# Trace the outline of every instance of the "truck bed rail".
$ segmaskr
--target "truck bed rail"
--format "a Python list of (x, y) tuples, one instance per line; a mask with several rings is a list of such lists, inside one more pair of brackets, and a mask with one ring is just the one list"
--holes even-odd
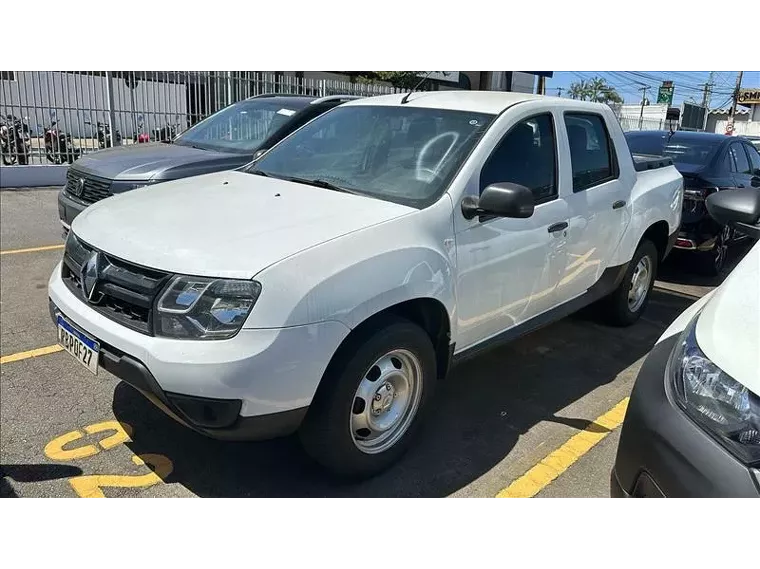
[(635, 170), (638, 172), (662, 168), (673, 165), (673, 160), (669, 157), (655, 155), (633, 154), (632, 153)]

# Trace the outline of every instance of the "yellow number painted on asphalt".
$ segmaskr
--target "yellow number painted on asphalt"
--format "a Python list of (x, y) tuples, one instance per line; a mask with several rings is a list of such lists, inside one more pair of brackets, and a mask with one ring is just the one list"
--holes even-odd
[[(44, 448), (45, 455), (52, 460), (63, 461), (86, 458), (96, 455), (102, 450), (108, 450), (132, 440), (133, 428), (126, 423), (112, 420), (86, 426), (81, 430), (71, 431), (53, 439)], [(88, 498), (106, 498), (102, 488), (148, 488), (161, 482), (173, 472), (173, 462), (162, 454), (144, 454), (131, 457), (133, 463), (139, 466), (149, 465), (151, 472), (141, 475), (85, 475), (68, 479), (69, 483), (78, 496)], [(95, 435), (104, 433), (112, 433), (94, 443), (70, 448), (63, 448), (87, 435)]]
[(125, 488), (143, 488), (152, 486), (161, 482), (173, 472), (173, 465), (170, 459), (160, 454), (145, 454), (138, 456), (132, 456), (132, 461), (137, 465), (149, 464), (152, 468), (152, 472), (142, 475), (94, 475), (80, 476), (68, 480), (70, 484), (78, 496), (85, 498), (105, 498), (102, 488), (112, 487)]
[[(63, 461), (90, 457), (100, 452), (99, 448), (93, 444), (67, 449), (62, 448), (72, 442), (81, 439), (84, 435), (81, 431), (76, 430), (57, 437), (48, 443), (45, 447), (44, 452), (47, 457), (53, 460)], [(85, 433), (90, 435), (110, 431), (115, 432), (111, 435), (97, 442), (103, 450), (108, 450), (120, 444), (131, 441), (132, 426), (112, 420), (84, 427)]]

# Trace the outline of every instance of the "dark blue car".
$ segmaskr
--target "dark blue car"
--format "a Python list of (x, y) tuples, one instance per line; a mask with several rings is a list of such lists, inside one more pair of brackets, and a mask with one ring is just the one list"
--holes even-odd
[(676, 167), (684, 178), (684, 197), (682, 222), (675, 248), (692, 251), (696, 256), (699, 270), (715, 276), (723, 269), (728, 245), (745, 238), (726, 226), (722, 226), (710, 217), (705, 207), (705, 199), (709, 195), (719, 190), (755, 187), (760, 193), (760, 154), (747, 138), (712, 133), (679, 131), (639, 131), (626, 133), (626, 138), (632, 153), (665, 156), (672, 158)]

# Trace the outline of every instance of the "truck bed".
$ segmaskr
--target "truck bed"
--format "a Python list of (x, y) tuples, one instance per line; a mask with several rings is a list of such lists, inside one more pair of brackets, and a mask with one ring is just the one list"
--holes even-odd
[(663, 168), (673, 164), (672, 158), (668, 157), (654, 155), (632, 154), (635, 170), (639, 172), (656, 169)]

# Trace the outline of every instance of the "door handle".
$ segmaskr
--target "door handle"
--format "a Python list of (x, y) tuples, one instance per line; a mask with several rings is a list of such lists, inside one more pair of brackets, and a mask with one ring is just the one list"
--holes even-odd
[(552, 225), (548, 227), (548, 232), (552, 233), (556, 232), (561, 231), (568, 228), (568, 222), (559, 222)]
[(614, 202), (612, 206), (613, 210), (615, 209), (619, 209), (625, 206), (626, 205), (626, 201), (622, 200), (617, 200), (619, 201)]

